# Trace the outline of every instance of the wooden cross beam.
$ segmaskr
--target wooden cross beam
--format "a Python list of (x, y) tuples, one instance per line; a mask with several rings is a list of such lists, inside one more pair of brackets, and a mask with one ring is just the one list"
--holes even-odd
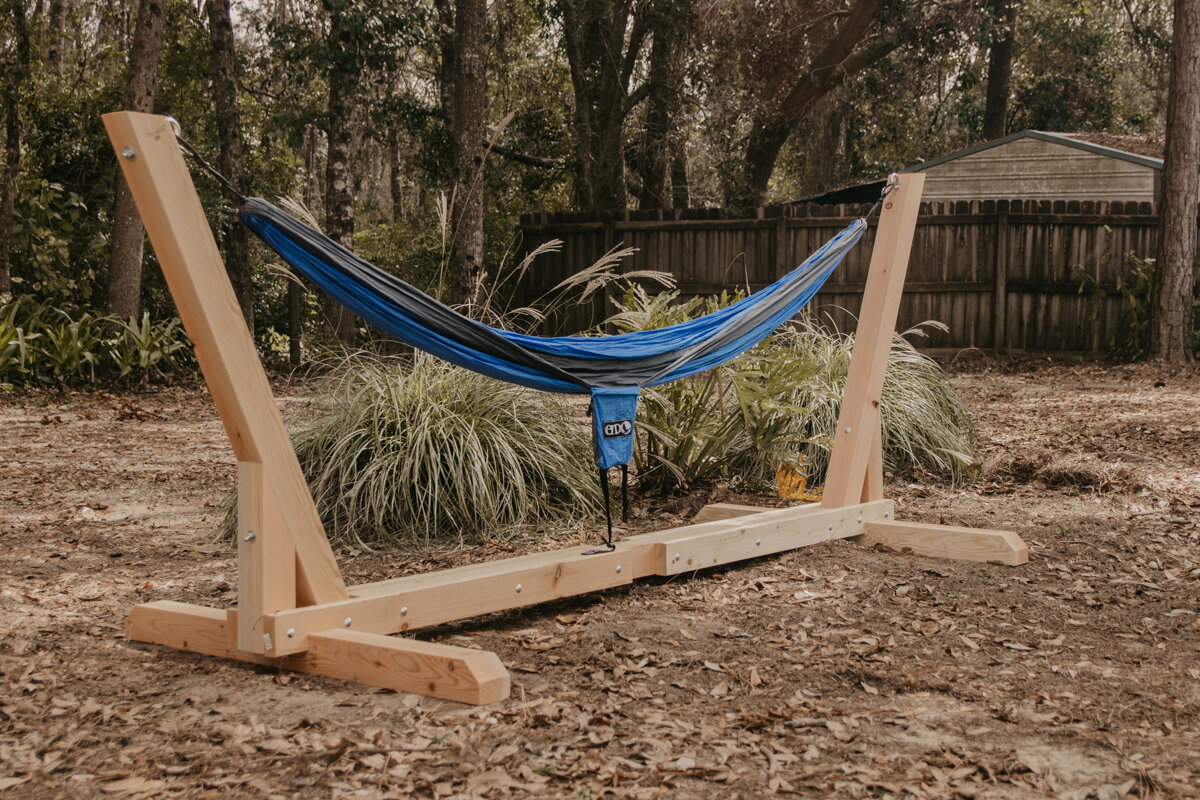
[(334, 677), (467, 703), (484, 704), (508, 698), (511, 678), (494, 653), (389, 636), (451, 621), (620, 586), (642, 577), (675, 575), (837, 539), (880, 542), (919, 554), (1016, 564), (1026, 562), (1029, 553), (1016, 534), (895, 521), (893, 504), (883, 498), (879, 395), (919, 207), (923, 175), (907, 174), (884, 202), (823, 503), (779, 509), (718, 505), (706, 507), (692, 525), (626, 538), (611, 552), (587, 555), (576, 547), (346, 588), (226, 273), (168, 119), (122, 111), (104, 116), (106, 127), (238, 461), (239, 607), (225, 610), (165, 601), (137, 605), (126, 620), (126, 638), (210, 655)]

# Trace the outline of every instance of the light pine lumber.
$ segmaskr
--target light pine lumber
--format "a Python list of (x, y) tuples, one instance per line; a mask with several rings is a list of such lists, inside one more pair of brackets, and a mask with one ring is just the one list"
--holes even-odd
[(613, 552), (582, 556), (587, 548), (582, 546), (391, 580), (353, 589), (351, 600), (281, 611), (266, 618), (263, 628), (271, 635), (279, 654), (306, 650), (310, 646), (308, 634), (336, 627), (382, 634), (403, 632), (498, 611), (503, 611), (629, 584), (639, 575), (652, 573), (651, 551), (646, 547), (623, 543)]
[(882, 423), (875, 428), (867, 466), (866, 474), (861, 497), (861, 502), (869, 502), (884, 499), (882, 439)]
[(237, 537), (239, 565), (238, 588), (238, 645), (240, 649), (270, 655), (273, 643), (264, 638), (263, 615), (296, 606), (296, 560), (294, 544), (288, 532), (277, 500), (261, 464), (254, 462), (238, 462)]
[(864, 545), (882, 544), (899, 551), (940, 558), (984, 562), (996, 562), (1012, 566), (1026, 564), (1029, 559), (1028, 547), (1015, 532), (971, 528), (912, 522), (875, 520), (866, 523), (866, 532), (855, 540)]
[(755, 513), (759, 513), (768, 509), (756, 506), (726, 503), (715, 503), (706, 505), (700, 509), (692, 519), (692, 524), (698, 524), (723, 520)]
[(346, 630), (332, 630), (309, 636), (310, 648), (302, 657), (307, 671), (341, 679), (473, 705), (484, 705), (507, 699), (510, 693), (510, 675), (494, 652)]
[(832, 508), (850, 505), (861, 500), (875, 434), (880, 428), (880, 399), (888, 356), (894, 332), (919, 210), (925, 176), (919, 172), (900, 175), (900, 183), (884, 200), (876, 235), (845, 389), (833, 444), (822, 501), (823, 507)]
[(788, 508), (732, 518), (724, 529), (716, 531), (681, 533), (678, 537), (658, 541), (654, 544), (659, 575), (673, 575), (785, 551), (860, 534), (870, 521), (888, 518), (894, 513), (892, 501), (878, 501), (870, 503), (834, 509), (820, 509), (801, 515)]
[(401, 632), (624, 585), (651, 575), (671, 575), (864, 533), (866, 520), (885, 518), (893, 513), (890, 500), (830, 510), (815, 505), (773, 509), (756, 509), (755, 513), (630, 537), (618, 543), (614, 552), (584, 555), (586, 547), (578, 546), (352, 587), (351, 599), (330, 604), (284, 610), (268, 616), (263, 625), (280, 655), (307, 650), (311, 633), (338, 627), (382, 634)]
[[(250, 335), (246, 327), (208, 223), (168, 121), (162, 116), (129, 112), (106, 114), (103, 119), (133, 196), (222, 421), (239, 462), (260, 462), (268, 475), (296, 549), (299, 599), (304, 602), (329, 603), (346, 598), (347, 592)], [(133, 158), (122, 156), (127, 147)]]
[(197, 653), (324, 676), (475, 705), (489, 704), (509, 697), (511, 677), (494, 652), (344, 630), (323, 631), (310, 636), (310, 651), (285, 658), (271, 658), (237, 649), (237, 613), (170, 601), (137, 605), (126, 620), (125, 635), (128, 640), (158, 644)]

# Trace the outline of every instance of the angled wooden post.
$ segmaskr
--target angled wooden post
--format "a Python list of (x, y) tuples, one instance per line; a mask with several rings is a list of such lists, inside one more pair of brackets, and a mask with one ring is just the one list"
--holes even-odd
[(346, 598), (346, 590), (250, 335), (246, 327), (215, 242), (169, 122), (161, 116), (123, 112), (106, 115), (104, 121), (150, 239), (222, 421), (239, 462), (261, 464), (266, 476), (256, 486), (271, 486), (286, 526), (256, 532), (256, 541), (261, 547), (276, 530), (290, 535), (296, 554), (300, 599), (306, 602), (331, 602)]
[(871, 459), (871, 449), (881, 431), (880, 402), (885, 370), (894, 332), (919, 210), (925, 177), (922, 173), (907, 173), (899, 177), (899, 184), (884, 199), (876, 234), (854, 345), (821, 503), (828, 508), (844, 506), (860, 501)]

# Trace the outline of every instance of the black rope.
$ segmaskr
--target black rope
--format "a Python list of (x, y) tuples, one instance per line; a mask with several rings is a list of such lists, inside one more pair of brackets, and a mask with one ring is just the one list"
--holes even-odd
[(208, 163), (194, 146), (176, 132), (176, 138), (183, 151), (188, 155), (201, 167), (219, 182), (223, 188), (236, 198), (239, 206), (247, 199), (228, 179)]
[(622, 475), (622, 521), (627, 524), (629, 520), (628, 480), (629, 473), (628, 464), (621, 464), (620, 467)]
[(897, 173), (892, 173), (886, 181), (881, 191), (880, 197), (863, 218), (864, 220), (868, 219), (876, 213), (881, 207), (884, 199), (891, 191), (899, 186), (899, 178)]
[(607, 527), (607, 536), (603, 547), (585, 551), (584, 555), (598, 554), (610, 552), (616, 549), (613, 540), (613, 534), (612, 517), (610, 505), (610, 496), (608, 476), (608, 471), (603, 468), (599, 468), (599, 475), (604, 509)]

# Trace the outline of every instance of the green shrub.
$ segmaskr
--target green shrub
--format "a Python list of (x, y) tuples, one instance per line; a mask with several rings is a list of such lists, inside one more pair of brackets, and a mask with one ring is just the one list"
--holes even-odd
[(124, 378), (137, 370), (161, 375), (177, 367), (180, 363), (182, 354), (188, 352), (188, 344), (178, 317), (152, 324), (148, 312), (144, 312), (139, 323), (134, 317), (121, 321), (118, 335), (109, 342), (109, 356), (120, 377)]
[(19, 297), (0, 305), (0, 385), (9, 388), (39, 380), (70, 384), (95, 381), (98, 376), (121, 379), (133, 376), (162, 375), (183, 365), (191, 354), (190, 344), (177, 318), (151, 323), (148, 313), (139, 320), (94, 315), (87, 311), (72, 312), (46, 304), (34, 304), (29, 297)]
[(38, 326), (32, 330), (40, 336), (35, 346), (39, 355), (38, 364), (60, 381), (86, 377), (94, 381), (96, 368), (104, 354), (105, 342), (104, 319), (96, 317), (87, 312), (81, 312), (73, 318), (66, 312), (52, 307), (45, 316), (35, 317)]
[(516, 526), (589, 514), (599, 508), (599, 495), (582, 408), (573, 412), (569, 401), (490, 379), (419, 353), (410, 361), (363, 356), (349, 358), (334, 369), (317, 393), (327, 401), (328, 414), (292, 439), (327, 530), (333, 538), (370, 547), (402, 541), (419, 545), (445, 539), (464, 541), (514, 530)]
[[(1118, 276), (1115, 287), (1120, 303), (1117, 327), (1109, 344), (1115, 354), (1133, 360), (1139, 359), (1146, 355), (1149, 344), (1149, 331), (1155, 270), (1155, 258), (1139, 258), (1134, 252), (1126, 253), (1124, 274)], [(1109, 292), (1093, 277), (1077, 267), (1076, 273), (1081, 293), (1087, 293), (1093, 319), (1097, 319), (1104, 311)], [(1195, 291), (1192, 307), (1193, 333), (1193, 353), (1200, 357), (1200, 263), (1194, 266), (1195, 276)]]
[(25, 320), (18, 318), (22, 303), (14, 301), (5, 306), (0, 306), (0, 386), (10, 387), (13, 381), (24, 381), (36, 364), (36, 342), (39, 337), (37, 333), (29, 333), (22, 324)]
[[(812, 486), (822, 482), (849, 366), (853, 336), (829, 331), (805, 317), (736, 359), (713, 371), (644, 391), (638, 421), (642, 433), (635, 456), (642, 484), (665, 492), (720, 480), (762, 489), (774, 478), (774, 464), (804, 465)], [(958, 481), (975, 461), (974, 430), (967, 411), (937, 363), (917, 352), (902, 335), (893, 340), (882, 398), (884, 461), (890, 469), (905, 469), (919, 464)], [(676, 304), (677, 292), (650, 295), (638, 287), (629, 287), (613, 320), (622, 331), (662, 327), (723, 306), (737, 298), (725, 296)], [(906, 335), (921, 334), (917, 328)]]

